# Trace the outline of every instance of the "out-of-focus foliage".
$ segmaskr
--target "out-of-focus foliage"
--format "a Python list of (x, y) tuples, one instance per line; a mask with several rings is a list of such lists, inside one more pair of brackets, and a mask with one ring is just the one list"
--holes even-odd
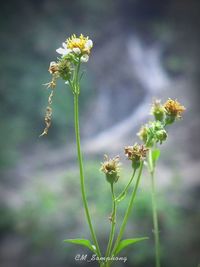
[[(21, 197), (22, 201), (20, 205), (16, 208), (9, 208), (2, 213), (5, 220), (1, 222), (1, 231), (2, 235), (8, 228), (10, 232), (20, 240), (24, 240), (26, 246), (20, 248), (20, 253), (26, 253), (26, 266), (30, 266), (34, 263), (39, 266), (43, 263), (53, 267), (56, 264), (63, 264), (66, 262), (72, 266), (76, 266), (74, 259), (77, 252), (90, 253), (86, 250), (76, 247), (76, 251), (73, 244), (62, 244), (62, 240), (73, 237), (80, 238), (89, 238), (90, 234), (85, 222), (83, 210), (80, 209), (81, 203), (81, 197), (79, 193), (79, 179), (78, 169), (69, 171), (66, 175), (60, 175), (55, 178), (41, 176), (35, 177), (30, 186), (26, 189)], [(158, 195), (159, 199), (159, 211), (160, 231), (162, 242), (162, 260), (165, 266), (177, 267), (177, 262), (184, 267), (195, 265), (195, 260), (192, 264), (191, 259), (183, 258), (181, 252), (184, 247), (188, 248), (194, 245), (192, 233), (189, 228), (192, 218), (184, 220), (186, 211), (184, 207), (184, 202), (173, 205), (167, 193), (167, 190)], [(127, 233), (133, 237), (149, 236), (149, 240), (140, 243), (139, 245), (128, 248), (121, 254), (128, 257), (127, 266), (137, 265), (138, 266), (153, 266), (154, 260), (154, 247), (152, 228), (151, 207), (150, 182), (144, 180), (150, 178), (144, 175), (143, 180), (148, 186), (141, 186), (130, 218), (128, 222)], [(88, 198), (95, 226), (102, 247), (106, 247), (108, 233), (110, 228), (110, 223), (108, 218), (111, 211), (110, 186), (106, 181), (104, 175), (99, 172), (99, 163), (94, 161), (89, 161), (86, 166), (86, 182), (88, 190)], [(116, 184), (116, 191), (121, 191), (126, 182), (123, 177), (127, 177), (131, 174), (125, 168), (120, 179), (120, 183)], [(119, 204), (119, 215), (117, 219), (118, 223), (122, 217), (128, 202), (129, 193), (126, 199)], [(176, 187), (170, 189), (171, 193), (171, 197), (179, 198)], [(194, 231), (198, 229), (198, 220), (193, 225)], [(50, 256), (45, 260), (43, 256), (48, 252)], [(180, 227), (183, 223), (183, 219), (185, 227)], [(119, 262), (115, 266), (121, 266)], [(37, 255), (36, 260), (33, 255)], [(83, 232), (84, 227), (87, 231)], [(130, 172), (132, 170), (127, 166)]]
[[(74, 32), (85, 32), (89, 35), (94, 35), (95, 28), (100, 22), (100, 18), (95, 16), (96, 12), (103, 12), (104, 16), (107, 17), (108, 10), (112, 10), (112, 8), (107, 9), (111, 2), (106, 5), (103, 2), (99, 1), (94, 4), (93, 1), (73, 1), (66, 5), (65, 0), (58, 3), (54, 1), (4, 1), (1, 6), (0, 26), (1, 36), (0, 53), (1, 57), (0, 76), (1, 74), (0, 101), (1, 136), (0, 143), (0, 165), (6, 165), (15, 159), (18, 146), (27, 143), (31, 144), (35, 143), (41, 131), (44, 124), (43, 122), (44, 112), (48, 94), (43, 84), (49, 81), (50, 77), (48, 71), (49, 62), (56, 59), (57, 55), (55, 51), (66, 37)], [(55, 108), (53, 116), (53, 126), (49, 137), (51, 141), (53, 136), (59, 136), (57, 140), (63, 141), (66, 130), (68, 131), (68, 138), (71, 139), (72, 113), (73, 100), (68, 88), (62, 84), (58, 85), (54, 102)], [(90, 74), (86, 74), (87, 78), (84, 77), (82, 87), (84, 94), (82, 94), (81, 109), (86, 103), (85, 99), (89, 100), (93, 85), (91, 81)]]
[[(88, 34), (94, 41), (95, 46), (93, 52), (110, 36), (118, 33), (132, 31), (150, 41), (155, 37), (161, 40), (165, 43), (170, 43), (173, 38), (172, 30), (174, 21), (169, 21), (168, 14), (173, 6), (170, 0), (163, 3), (156, 0), (144, 1), (111, 1), (83, 1), (77, 0), (71, 1), (67, 1), (62, 0), (58, 3), (52, 0), (32, 1), (20, 0), (22, 1), (10, 0), (8, 1), (2, 1), (0, 12), (0, 29), (1, 33), (0, 54), (1, 58), (0, 73), (1, 77), (0, 84), (0, 117), (1, 121), (0, 158), (0, 165), (7, 165), (13, 162), (19, 152), (19, 146), (26, 144), (35, 144), (43, 126), (43, 119), (47, 97), (47, 92), (41, 84), (49, 81), (50, 77), (47, 71), (49, 62), (57, 57), (55, 50), (67, 36), (75, 32), (77, 34), (82, 32)], [(59, 142), (64, 140), (64, 133), (68, 130), (68, 137), (70, 140), (72, 124), (72, 100), (67, 88), (64, 88), (63, 84), (59, 84), (54, 102), (55, 107), (53, 117), (53, 126), (49, 135), (49, 140), (55, 139)], [(84, 93), (83, 98), (88, 100), (80, 102), (85, 106), (89, 100), (96, 87), (91, 78), (93, 74), (91, 69), (87, 74), (87, 79), (83, 78), (84, 84), (82, 85)], [(183, 65), (177, 54), (178, 50), (175, 46), (170, 52), (176, 50), (176, 56), (169, 57), (166, 62), (166, 67), (173, 72), (179, 72)]]

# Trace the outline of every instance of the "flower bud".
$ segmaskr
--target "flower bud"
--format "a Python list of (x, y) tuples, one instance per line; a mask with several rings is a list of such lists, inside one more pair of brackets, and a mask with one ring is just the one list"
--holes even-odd
[(73, 47), (73, 52), (78, 55), (82, 54), (81, 53), (81, 52), (80, 48), (76, 47), (74, 49)]
[(88, 62), (89, 58), (89, 55), (88, 54), (83, 54), (85, 55), (82, 55), (80, 60), (82, 60), (80, 61), (84, 63)]
[(106, 154), (105, 157), (104, 155), (105, 160), (102, 164), (100, 170), (105, 173), (107, 181), (111, 184), (116, 183), (118, 181), (119, 177), (120, 165), (119, 160), (119, 156), (114, 157), (116, 158), (111, 159), (110, 160)]
[(151, 110), (151, 114), (154, 115), (155, 119), (158, 121), (163, 121), (165, 114), (165, 110), (160, 100), (156, 99), (157, 100), (154, 100)]
[(148, 127), (146, 126), (142, 126), (137, 134), (140, 139), (145, 143), (146, 143), (148, 136)]
[(159, 143), (161, 144), (163, 144), (161, 143), (167, 139), (167, 132), (163, 129), (164, 130), (160, 130), (156, 132), (157, 141), (161, 142)]

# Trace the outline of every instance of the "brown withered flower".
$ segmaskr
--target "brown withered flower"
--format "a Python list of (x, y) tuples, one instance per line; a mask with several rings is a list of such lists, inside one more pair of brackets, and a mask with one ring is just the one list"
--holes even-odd
[(173, 100), (170, 98), (165, 102), (164, 107), (166, 111), (167, 115), (175, 118), (180, 118), (182, 117), (182, 113), (185, 111), (185, 107), (180, 104), (177, 100)]
[(102, 164), (100, 170), (105, 173), (107, 181), (112, 184), (112, 183), (117, 182), (119, 178), (120, 164), (119, 160), (119, 156), (117, 156), (111, 159), (106, 155), (104, 155), (104, 158), (105, 160)]
[(50, 65), (48, 71), (51, 73), (49, 74), (54, 74), (58, 72), (59, 68), (58, 65), (59, 64), (54, 61), (53, 61), (49, 63), (51, 64)]
[(132, 161), (132, 167), (134, 168), (138, 168), (140, 165), (141, 160), (145, 159), (148, 150), (149, 149), (144, 146), (145, 145), (140, 145), (136, 143), (132, 146), (126, 146), (124, 149), (125, 155), (126, 155), (128, 159)]
[(48, 134), (48, 131), (51, 125), (52, 115), (52, 108), (49, 106), (47, 106), (46, 110), (45, 119), (45, 123), (46, 127), (45, 128), (40, 136), (43, 136)]

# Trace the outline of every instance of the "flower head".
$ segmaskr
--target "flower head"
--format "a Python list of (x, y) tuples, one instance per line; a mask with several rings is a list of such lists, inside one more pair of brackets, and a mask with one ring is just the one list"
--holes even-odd
[(161, 105), (161, 100), (155, 99), (153, 102), (151, 110), (151, 114), (154, 115), (155, 119), (159, 121), (163, 121), (165, 114), (165, 110), (162, 104)]
[(72, 36), (65, 41), (62, 45), (63, 47), (58, 48), (56, 51), (64, 57), (68, 55), (77, 58), (77, 57), (81, 59), (81, 62), (86, 62), (88, 61), (90, 52), (92, 47), (93, 47), (93, 43), (92, 40), (87, 36), (86, 38), (82, 33), (78, 38), (74, 33)]
[(104, 156), (105, 160), (102, 164), (100, 170), (105, 173), (107, 181), (112, 184), (113, 183), (118, 181), (119, 177), (120, 165), (119, 160), (119, 156), (114, 157), (113, 159), (109, 159), (107, 155)]
[(177, 100), (173, 100), (169, 98), (165, 103), (164, 106), (166, 112), (167, 118), (168, 116), (167, 120), (167, 124), (173, 123), (175, 119), (178, 119), (182, 117), (182, 113), (185, 111), (185, 107), (180, 104)]
[(68, 49), (70, 49), (75, 52), (78, 52), (78, 54), (90, 54), (90, 51), (93, 46), (93, 44), (92, 40), (89, 39), (89, 37), (85, 37), (82, 33), (78, 38), (74, 33), (71, 37), (66, 40), (66, 45)]
[(126, 155), (128, 159), (132, 161), (132, 167), (134, 168), (138, 168), (140, 165), (141, 160), (145, 159), (148, 149), (149, 148), (147, 148), (143, 145), (139, 145), (136, 143), (132, 146), (126, 146), (124, 149), (125, 155)]

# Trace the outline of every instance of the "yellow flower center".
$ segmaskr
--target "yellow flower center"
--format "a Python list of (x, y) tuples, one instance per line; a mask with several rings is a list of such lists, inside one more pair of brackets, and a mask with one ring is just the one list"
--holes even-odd
[(68, 49), (79, 48), (81, 51), (81, 53), (85, 53), (89, 54), (90, 53), (90, 49), (86, 47), (86, 43), (87, 43), (89, 39), (88, 35), (87, 37), (83, 36), (83, 34), (81, 34), (78, 38), (74, 33), (71, 37), (66, 40), (67, 47)]

